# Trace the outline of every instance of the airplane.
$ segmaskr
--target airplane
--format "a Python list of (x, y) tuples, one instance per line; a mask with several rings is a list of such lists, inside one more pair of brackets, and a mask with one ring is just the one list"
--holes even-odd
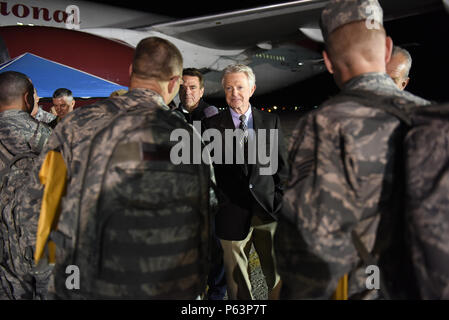
[[(33, 51), (51, 56), (55, 60), (105, 78), (126, 86), (129, 54), (126, 59), (115, 59), (115, 65), (108, 64), (109, 70), (95, 59), (107, 60), (107, 55), (112, 53), (115, 47), (135, 47), (140, 40), (149, 36), (156, 36), (169, 40), (179, 48), (184, 58), (184, 66), (199, 68), (205, 76), (205, 95), (209, 97), (222, 97), (221, 72), (228, 65), (234, 63), (243, 63), (252, 67), (256, 75), (257, 95), (266, 94), (309, 78), (325, 71), (321, 53), (323, 40), (319, 27), (319, 14), (329, 0), (301, 0), (184, 19), (178, 19), (142, 11), (120, 8), (95, 2), (62, 0), (8, 0), (0, 2), (0, 49), (3, 37), (4, 51), (15, 47), (15, 54)], [(384, 13), (384, 20), (388, 21), (422, 13), (441, 8), (441, 0), (380, 0)], [(93, 40), (93, 36), (115, 40), (106, 45), (104, 40)], [(93, 52), (102, 52), (101, 56), (92, 57)], [(115, 69), (121, 69), (111, 77)], [(51, 48), (57, 51), (50, 54)], [(70, 43), (63, 43), (70, 39)]]

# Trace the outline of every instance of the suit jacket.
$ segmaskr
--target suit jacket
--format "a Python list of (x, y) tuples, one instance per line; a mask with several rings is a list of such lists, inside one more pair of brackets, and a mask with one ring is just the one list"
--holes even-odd
[[(286, 158), (286, 149), (280, 125), (280, 120), (277, 115), (268, 113), (252, 108), (254, 129), (257, 137), (257, 132), (262, 129), (278, 129), (278, 170), (272, 175), (260, 175), (260, 169), (268, 165), (263, 166), (257, 158), (256, 164), (250, 165), (249, 174), (245, 173), (244, 164), (235, 164), (235, 157), (233, 164), (224, 164), (224, 158), (221, 165), (214, 163), (214, 167), (217, 184), (219, 191), (220, 206), (215, 219), (216, 235), (222, 239), (229, 240), (243, 240), (248, 234), (253, 214), (257, 215), (263, 220), (267, 222), (275, 221), (282, 205), (283, 186), (286, 182), (288, 172)], [(230, 152), (225, 143), (225, 137), (224, 130), (229, 129), (235, 129), (231, 114), (228, 109), (216, 115), (203, 121), (205, 129), (214, 128), (219, 130), (222, 138), (223, 154)], [(270, 150), (269, 130), (266, 135), (266, 150)], [(234, 158), (236, 153), (234, 149)]]

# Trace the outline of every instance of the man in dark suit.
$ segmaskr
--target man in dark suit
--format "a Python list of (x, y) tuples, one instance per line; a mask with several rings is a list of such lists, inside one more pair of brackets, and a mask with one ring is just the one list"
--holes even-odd
[[(260, 259), (262, 270), (266, 278), (270, 299), (277, 299), (281, 284), (280, 278), (277, 272), (273, 247), (273, 238), (276, 227), (276, 218), (281, 208), (283, 185), (287, 176), (287, 172), (284, 142), (280, 128), (280, 120), (277, 115), (266, 113), (250, 106), (249, 100), (256, 88), (254, 73), (250, 67), (243, 65), (231, 65), (224, 70), (222, 81), (227, 103), (231, 108), (203, 121), (206, 129), (217, 128), (223, 138), (221, 161), (217, 161), (217, 155), (213, 154), (213, 158), (217, 184), (223, 198), (221, 205), (216, 217), (216, 233), (222, 243), (229, 299), (253, 299), (248, 271), (249, 252), (253, 244)], [(225, 131), (241, 129), (231, 144)], [(244, 161), (238, 161), (239, 147), (244, 148)], [(263, 160), (269, 149), (270, 157), (268, 162)], [(229, 152), (232, 152), (232, 164), (229, 160)], [(260, 134), (266, 132), (265, 138)]]

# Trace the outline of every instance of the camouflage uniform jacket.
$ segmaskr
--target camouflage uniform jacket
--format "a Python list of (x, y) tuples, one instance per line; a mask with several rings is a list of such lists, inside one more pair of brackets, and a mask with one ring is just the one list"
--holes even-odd
[[(284, 196), (284, 218), (279, 223), (275, 242), (280, 273), (284, 284), (284, 298), (293, 299), (329, 299), (335, 290), (339, 279), (345, 274), (349, 274), (349, 298), (374, 298), (373, 293), (377, 290), (372, 290), (368, 296), (364, 294), (367, 276), (360, 264), (360, 260), (351, 238), (351, 231), (355, 229), (368, 250), (372, 250), (381, 212), (388, 209), (388, 201), (391, 194), (392, 174), (395, 134), (400, 123), (398, 119), (382, 110), (362, 105), (356, 102), (329, 104), (325, 102), (319, 109), (304, 116), (299, 122), (291, 138), (289, 159), (291, 171), (288, 186)], [(388, 75), (381, 73), (368, 73), (352, 79), (344, 85), (343, 90), (367, 91), (384, 97), (398, 97), (417, 105), (425, 105), (430, 103), (405, 91), (400, 91)]]
[[(51, 128), (45, 124), (38, 121), (33, 118), (26, 112), (19, 110), (8, 110), (0, 113), (0, 142), (7, 151), (14, 156), (27, 153), (32, 153), (39, 155), (44, 148), (52, 132)], [(19, 168), (24, 165), (26, 160), (20, 160), (15, 164)], [(0, 168), (2, 168), (6, 165), (0, 156)]]
[(39, 106), (38, 111), (35, 116), (35, 119), (41, 122), (47, 123), (47, 124), (51, 122), (56, 119), (56, 115), (53, 114), (44, 110), (40, 107)]
[[(39, 168), (43, 163), (48, 152), (54, 150), (62, 153), (67, 168), (68, 184), (72, 188), (80, 188), (81, 186), (77, 185), (76, 180), (82, 165), (85, 161), (85, 156), (89, 143), (87, 143), (90, 139), (98, 130), (106, 125), (117, 113), (117, 108), (101, 102), (95, 104), (76, 109), (65, 117), (58, 127), (54, 129), (54, 133), (48, 142), (40, 157), (39, 164)], [(117, 96), (109, 99), (119, 100), (117, 104), (125, 106), (128, 108), (141, 104), (147, 104), (157, 108), (164, 108), (165, 104), (160, 96), (149, 90), (141, 89), (135, 89), (133, 92), (123, 96)], [(35, 181), (34, 187), (38, 189), (42, 189), (39, 181)]]
[[(20, 210), (27, 212), (39, 212), (44, 188), (39, 181), (38, 173), (45, 159), (48, 152), (53, 150), (61, 152), (65, 162), (67, 170), (67, 185), (72, 191), (80, 193), (82, 187), (79, 182), (83, 164), (87, 165), (85, 159), (90, 143), (91, 138), (98, 130), (106, 125), (117, 113), (117, 108), (101, 102), (95, 104), (74, 110), (65, 117), (58, 127), (54, 129), (52, 137), (49, 140), (38, 161), (38, 167), (32, 181), (27, 187), (31, 189), (27, 192), (28, 196), (23, 199)], [(149, 90), (141, 89), (137, 89), (123, 96), (117, 96), (109, 99), (119, 100), (118, 104), (123, 105), (129, 108), (140, 104), (145, 103), (155, 108), (164, 108), (165, 104), (160, 96)]]
[[(1, 272), (7, 279), (0, 279), (3, 288), (10, 286), (14, 299), (24, 298), (23, 276), (27, 272), (23, 255), (27, 261), (32, 261), (33, 253), (27, 249), (34, 248), (35, 240), (35, 231), (37, 227), (38, 217), (37, 211), (30, 211), (20, 215), (15, 206), (21, 202), (20, 198), (23, 194), (23, 185), (29, 181), (29, 177), (32, 173), (31, 166), (34, 164), (25, 158), (14, 163), (17, 170), (8, 171), (8, 179), (1, 181), (2, 187), (2, 195), (1, 230), (3, 240), (10, 243), (0, 243), (1, 250), (5, 244), (10, 250), (4, 252), (5, 256), (10, 254), (11, 261), (0, 259), (7, 264), (7, 269), (14, 270), (14, 275), (7, 276)], [(7, 110), (0, 113), (0, 141), (6, 157), (15, 156), (30, 153), (37, 155), (42, 151), (52, 131), (48, 126), (35, 120), (27, 112), (19, 110)], [(8, 165), (2, 154), (0, 160), (0, 170)], [(0, 299), (6, 298), (0, 288)], [(9, 229), (13, 224), (15, 229)], [(14, 235), (15, 231), (19, 239)], [(21, 248), (26, 252), (20, 252)], [(8, 295), (9, 300), (13, 296)]]
[[(94, 155), (87, 160), (92, 140), (99, 130), (107, 126), (118, 113), (119, 109), (106, 102), (99, 101), (95, 104), (77, 109), (67, 115), (54, 130), (54, 134), (51, 137), (39, 160), (40, 166), (44, 162), (46, 154), (53, 150), (61, 152), (67, 169), (67, 188), (69, 195), (63, 197), (61, 205), (61, 215), (59, 219), (58, 232), (75, 240), (75, 231), (73, 226), (77, 226), (77, 212), (84, 216), (96, 210), (91, 205), (96, 203), (103, 180), (95, 174), (89, 176), (84, 186), (80, 181), (84, 181), (83, 173), (85, 168), (102, 162), (96, 158), (102, 156), (102, 150), (93, 151)], [(148, 107), (147, 115), (156, 117), (161, 110), (170, 110), (166, 105), (160, 95), (148, 89), (132, 89), (126, 95), (118, 96), (107, 99), (109, 101), (113, 100), (116, 105), (122, 108), (131, 108), (138, 105), (143, 105)], [(22, 201), (22, 210), (39, 212), (43, 192), (43, 188), (36, 177), (29, 192), (30, 197)], [(191, 127), (179, 116), (180, 124), (184, 123), (186, 127)], [(50, 280), (49, 288), (50, 292), (54, 291), (52, 280)], [(123, 130), (117, 126), (112, 129), (118, 133)], [(123, 297), (120, 292), (116, 294)], [(90, 192), (85, 192), (87, 187)], [(60, 244), (55, 240), (57, 246)], [(82, 202), (80, 200), (82, 194)]]
[(52, 131), (48, 126), (37, 121), (24, 111), (18, 110), (7, 110), (0, 113), (0, 138), (3, 145), (11, 154), (16, 155), (22, 153), (33, 152), (39, 154), (42, 150)]

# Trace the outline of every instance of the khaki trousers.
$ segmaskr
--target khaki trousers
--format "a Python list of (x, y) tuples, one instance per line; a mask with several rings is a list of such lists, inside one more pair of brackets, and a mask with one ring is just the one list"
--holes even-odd
[(280, 291), (280, 277), (276, 268), (275, 256), (273, 244), (273, 239), (277, 224), (277, 222), (263, 223), (261, 219), (256, 216), (253, 216), (250, 229), (246, 238), (241, 241), (220, 240), (223, 248), (224, 263), (227, 282), (227, 290), (229, 299), (236, 300), (254, 300), (252, 293), (251, 283), (249, 277), (249, 255), (251, 248), (253, 243), (255, 250), (258, 254), (262, 270), (266, 280), (269, 294), (269, 299), (277, 299)]

